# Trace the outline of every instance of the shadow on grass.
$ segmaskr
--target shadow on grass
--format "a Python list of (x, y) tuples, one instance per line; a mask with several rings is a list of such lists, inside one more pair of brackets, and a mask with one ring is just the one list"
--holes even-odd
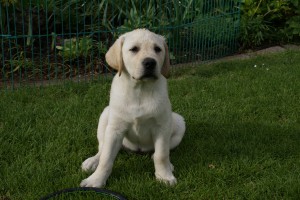
[(271, 157), (277, 160), (286, 160), (284, 159), (299, 157), (300, 153), (300, 131), (294, 127), (282, 126), (278, 124), (269, 125), (249, 123), (227, 124), (188, 123), (187, 126), (187, 131), (184, 139), (180, 146), (172, 152), (172, 156), (179, 166), (189, 167), (196, 163), (207, 165), (211, 163), (218, 163), (247, 158), (255, 160), (265, 157)]
[[(181, 144), (175, 149), (171, 151), (171, 160), (175, 167), (175, 174), (187, 174), (191, 171), (197, 171), (198, 168), (204, 172), (210, 168), (222, 165), (231, 166), (232, 162), (239, 163), (248, 162), (250, 165), (254, 163), (259, 162), (265, 159), (272, 159), (276, 161), (283, 162), (287, 159), (299, 158), (300, 147), (299, 146), (300, 141), (299, 134), (299, 130), (294, 128), (281, 126), (277, 124), (271, 125), (245, 123), (229, 124), (188, 123), (186, 134)], [(121, 150), (116, 160), (112, 174), (108, 181), (108, 186), (113, 186), (115, 182), (119, 180), (138, 179), (141, 181), (155, 180), (153, 161), (151, 158), (152, 153), (142, 155)], [(179, 177), (182, 181), (186, 177)]]

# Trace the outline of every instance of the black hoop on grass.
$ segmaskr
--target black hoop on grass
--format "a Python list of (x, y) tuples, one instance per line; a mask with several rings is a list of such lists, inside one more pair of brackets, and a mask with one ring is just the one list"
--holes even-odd
[(97, 194), (103, 195), (105, 196), (112, 197), (118, 200), (127, 200), (126, 198), (115, 192), (109, 190), (97, 188), (91, 187), (80, 187), (76, 188), (69, 188), (58, 191), (41, 198), (40, 200), (51, 200), (51, 198), (58, 197), (61, 195), (73, 193), (71, 194), (75, 194), (77, 192), (93, 191), (94, 192)]

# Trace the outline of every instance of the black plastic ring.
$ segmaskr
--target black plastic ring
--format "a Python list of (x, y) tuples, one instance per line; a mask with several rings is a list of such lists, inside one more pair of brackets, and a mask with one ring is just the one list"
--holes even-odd
[(94, 191), (94, 192), (103, 194), (107, 196), (113, 197), (119, 200), (127, 200), (126, 198), (115, 192), (105, 189), (96, 188), (92, 187), (80, 187), (76, 188), (69, 188), (58, 191), (41, 198), (40, 200), (48, 200), (54, 197), (56, 197), (62, 194), (73, 193), (73, 192), (84, 191)]

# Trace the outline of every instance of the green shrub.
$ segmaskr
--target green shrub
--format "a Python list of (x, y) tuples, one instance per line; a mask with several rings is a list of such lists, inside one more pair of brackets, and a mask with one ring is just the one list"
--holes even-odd
[(300, 38), (300, 0), (291, 0), (291, 14), (290, 12), (291, 17), (287, 20), (286, 25), (285, 31), (289, 33), (288, 35), (287, 33), (288, 38), (291, 40), (295, 37)]
[(300, 0), (258, 0), (260, 1), (252, 0), (242, 0), (241, 11), (240, 43), (242, 48), (254, 48), (259, 46), (271, 44), (284, 42), (299, 41), (300, 29)]

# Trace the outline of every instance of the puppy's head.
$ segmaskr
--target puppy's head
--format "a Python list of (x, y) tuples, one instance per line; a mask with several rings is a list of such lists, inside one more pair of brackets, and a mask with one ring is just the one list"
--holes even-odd
[(168, 47), (163, 37), (145, 29), (137, 29), (127, 33), (120, 36), (112, 46), (106, 54), (106, 60), (109, 65), (114, 69), (118, 70), (119, 75), (121, 75), (123, 71), (128, 74), (134, 79), (138, 80), (157, 79), (161, 74), (168, 78), (169, 74), (170, 63), (169, 56)]

